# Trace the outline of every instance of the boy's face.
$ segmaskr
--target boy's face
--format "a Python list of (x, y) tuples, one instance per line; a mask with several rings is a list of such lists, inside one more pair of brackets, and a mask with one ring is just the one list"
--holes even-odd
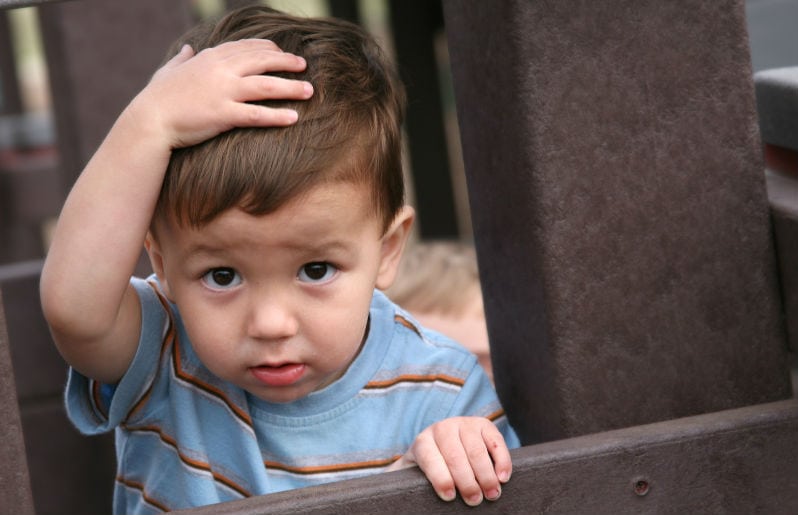
[(201, 228), (178, 228), (173, 222), (158, 222), (158, 242), (149, 236), (147, 246), (155, 270), (167, 295), (178, 306), (197, 355), (213, 373), (268, 402), (292, 402), (328, 385), (341, 376), (358, 353), (365, 336), (370, 303), (374, 287), (385, 288), (391, 284), (413, 217), (412, 209), (406, 207), (383, 236), (381, 223), (372, 210), (367, 187), (344, 182), (321, 185), (272, 213), (254, 217), (234, 207)]

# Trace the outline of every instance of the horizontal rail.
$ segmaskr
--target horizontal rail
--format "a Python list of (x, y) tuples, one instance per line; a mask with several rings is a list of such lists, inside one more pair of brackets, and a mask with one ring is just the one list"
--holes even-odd
[[(513, 450), (514, 472), (499, 501), (483, 504), (476, 510), (482, 513), (729, 513), (798, 514), (798, 400), (792, 399), (546, 443)], [(403, 513), (448, 514), (475, 512), (459, 500), (451, 503), (439, 501), (418, 469), (406, 470), (177, 512), (186, 515), (219, 515)]]
[(0, 0), (0, 10), (5, 9), (20, 8), (25, 7), (29, 7), (65, 1), (67, 0)]

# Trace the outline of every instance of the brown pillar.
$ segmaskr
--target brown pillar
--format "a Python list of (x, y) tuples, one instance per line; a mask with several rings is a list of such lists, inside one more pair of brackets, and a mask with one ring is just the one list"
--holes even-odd
[(21, 515), (30, 515), (34, 513), (29, 474), (19, 413), (14, 375), (12, 366), (1, 289), (0, 291), (0, 442), (0, 461), (3, 465), (0, 469), (0, 513), (6, 514), (17, 513)]
[(68, 190), (123, 108), (147, 82), (162, 60), (169, 45), (192, 24), (187, 1), (135, 0), (82, 0), (44, 5), (39, 10), (50, 78), (64, 188)]
[(662, 2), (658, 0), (566, 1), (517, 1), (445, 0), (444, 5), (476, 243), (480, 262), (498, 391), (525, 444), (782, 399), (790, 395), (784, 333), (755, 108), (743, 0)]
[(23, 107), (16, 70), (13, 43), (11, 35), (11, 31), (7, 11), (0, 10), (0, 115), (18, 114), (23, 111)]
[(393, 41), (400, 73), (407, 90), (408, 102), (405, 125), (418, 219), (418, 231), (421, 238), (457, 238), (460, 233), (455, 205), (443, 114), (443, 104), (434, 44), (436, 35), (442, 28), (440, 0), (389, 0)]

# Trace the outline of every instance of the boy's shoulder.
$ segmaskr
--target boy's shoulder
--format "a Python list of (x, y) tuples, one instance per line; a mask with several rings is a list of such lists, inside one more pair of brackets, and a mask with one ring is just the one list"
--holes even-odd
[(168, 300), (156, 275), (154, 273), (144, 278), (135, 276), (130, 277), (130, 283), (135, 290), (139, 298), (142, 308), (146, 310), (148, 304), (152, 304), (164, 308), (169, 308), (170, 311), (173, 311), (173, 307)]
[(460, 343), (441, 333), (425, 327), (410, 313), (392, 301), (382, 292), (376, 290), (372, 302), (372, 317), (376, 316), (390, 323), (394, 342), (403, 355), (412, 359), (421, 359), (433, 362), (440, 361), (466, 368), (471, 368), (477, 361), (475, 356)]

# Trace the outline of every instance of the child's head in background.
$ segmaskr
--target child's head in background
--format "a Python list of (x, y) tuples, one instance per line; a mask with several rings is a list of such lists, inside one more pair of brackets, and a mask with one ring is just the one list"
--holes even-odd
[(395, 283), (386, 292), (395, 302), (410, 312), (422, 325), (440, 332), (462, 344), (476, 355), (489, 377), (493, 379), (488, 336), (482, 298), (476, 255), (473, 245), (457, 241), (421, 241), (409, 244), (402, 261)]

